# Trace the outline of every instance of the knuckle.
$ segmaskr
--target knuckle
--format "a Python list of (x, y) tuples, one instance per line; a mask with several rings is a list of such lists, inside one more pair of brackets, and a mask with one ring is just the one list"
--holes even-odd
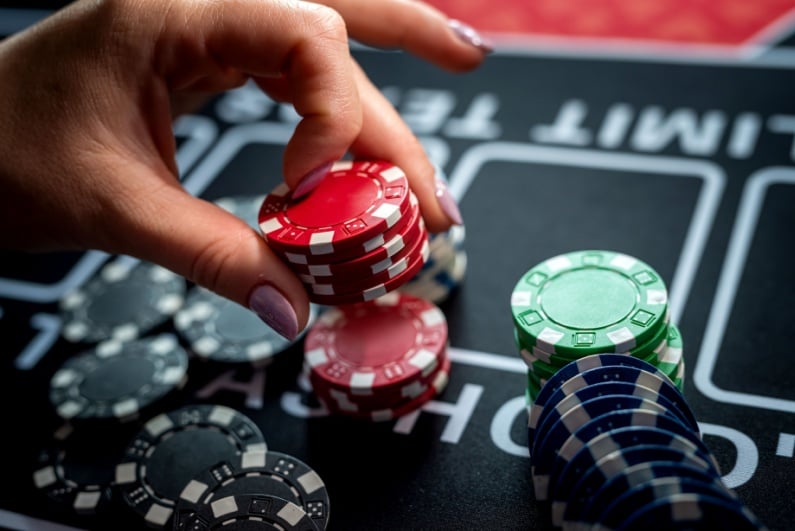
[(305, 2), (304, 4), (308, 7), (306, 11), (308, 18), (307, 23), (313, 32), (318, 37), (323, 38), (343, 43), (347, 46), (348, 36), (346, 24), (340, 13), (333, 9), (323, 5)]

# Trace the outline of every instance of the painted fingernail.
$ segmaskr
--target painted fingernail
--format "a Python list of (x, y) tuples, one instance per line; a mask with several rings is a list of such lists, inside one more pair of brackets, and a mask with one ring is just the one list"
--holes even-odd
[(252, 291), (248, 302), (249, 308), (257, 314), (259, 318), (279, 334), (291, 341), (295, 339), (300, 331), (296, 314), (292, 306), (280, 291), (270, 284), (263, 284), (258, 286)]
[(463, 220), (458, 206), (449, 191), (446, 184), (441, 180), (437, 180), (435, 194), (438, 202), (442, 210), (445, 214), (455, 225), (463, 225)]
[(293, 199), (298, 199), (307, 195), (317, 187), (332, 167), (333, 163), (329, 162), (311, 171), (304, 176), (294, 190), (292, 196)]
[(476, 48), (485, 53), (490, 53), (493, 51), (494, 47), (491, 41), (480, 36), (480, 34), (472, 27), (456, 19), (452, 19), (448, 21), (448, 25), (460, 40)]

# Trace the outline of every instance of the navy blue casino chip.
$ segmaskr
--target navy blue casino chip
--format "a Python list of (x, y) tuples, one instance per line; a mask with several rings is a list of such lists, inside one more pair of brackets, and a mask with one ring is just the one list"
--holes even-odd
[(740, 503), (738, 499), (726, 489), (719, 479), (715, 478), (709, 481), (700, 478), (672, 476), (672, 477), (655, 478), (641, 484), (632, 487), (610, 503), (599, 517), (599, 524), (611, 528), (618, 528), (627, 516), (639, 509), (653, 504), (658, 500), (675, 494), (686, 493), (713, 497), (724, 500), (730, 504)]
[(708, 481), (716, 476), (712, 468), (705, 468), (704, 464), (692, 459), (685, 461), (649, 461), (640, 463), (627, 467), (624, 471), (609, 478), (587, 501), (582, 507), (578, 520), (586, 526), (602, 521), (602, 514), (613, 501), (632, 488), (656, 478), (668, 477), (691, 478), (696, 478)]
[[(643, 369), (626, 365), (596, 367), (576, 375), (563, 382), (548, 398), (544, 407), (540, 408), (534, 419), (535, 427), (528, 426), (528, 434), (531, 439), (535, 436), (535, 431), (548, 413), (551, 408), (555, 407), (566, 397), (576, 393), (624, 394), (645, 397), (659, 402), (677, 412), (685, 423), (698, 433), (699, 427), (694, 415), (681, 392), (671, 383), (669, 379)], [(615, 391), (610, 391), (609, 384), (616, 384)]]
[[(543, 478), (547, 482), (537, 486), (538, 490), (543, 489), (543, 494), (548, 494), (549, 478), (560, 478), (566, 466), (580, 450), (590, 445), (592, 441), (603, 434), (622, 428), (633, 426), (646, 427), (654, 427), (672, 433), (678, 434), (692, 442), (696, 446), (703, 444), (699, 437), (677, 419), (668, 414), (649, 410), (614, 410), (594, 418), (583, 425), (572, 434), (561, 444), (554, 457), (547, 477)], [(534, 489), (536, 486), (536, 482), (534, 477)]]
[(702, 481), (719, 482), (719, 475), (711, 467), (708, 456), (703, 455), (702, 451), (694, 447), (685, 449), (657, 444), (644, 444), (614, 451), (602, 458), (580, 475), (575, 484), (558, 481), (553, 484), (550, 497), (553, 501), (552, 510), (553, 524), (561, 526), (564, 521), (571, 522), (580, 521), (583, 508), (588, 502), (604, 485), (611, 478), (621, 474), (631, 466), (648, 462), (667, 462), (684, 463), (703, 470)]
[(638, 508), (631, 514), (615, 529), (619, 531), (625, 531), (641, 529), (645, 531), (669, 531), (673, 529), (696, 529), (730, 531), (757, 531), (765, 528), (748, 509), (738, 502), (698, 493), (679, 493), (656, 499), (653, 503)]
[[(556, 420), (552, 413), (547, 417), (548, 429), (542, 426), (537, 432), (536, 440), (531, 451), (531, 467), (537, 500), (543, 501), (548, 499), (550, 481), (554, 480), (550, 473), (558, 451), (571, 437), (579, 438), (580, 428), (586, 425), (594, 419), (611, 412), (633, 412), (648, 411), (663, 415), (668, 415), (676, 422), (680, 422), (677, 416), (656, 403), (643, 398), (620, 395), (605, 395), (582, 403), (577, 405)], [(585, 444), (588, 440), (579, 439)]]
[(562, 386), (565, 382), (590, 369), (606, 366), (626, 366), (635, 367), (660, 376), (665, 377), (663, 373), (646, 361), (624, 354), (597, 354), (583, 357), (576, 361), (571, 362), (560, 369), (550, 378), (540, 390), (532, 406), (528, 423), (528, 429), (534, 430), (537, 426), (539, 417), (543, 415), (544, 410), (552, 394)]
[[(607, 395), (614, 395), (633, 396), (650, 400), (658, 404), (665, 409), (674, 413), (687, 425), (697, 431), (698, 426), (692, 413), (677, 390), (673, 390), (668, 386), (662, 386), (659, 392), (640, 384), (609, 380), (602, 383), (572, 386), (575, 390), (567, 394), (570, 390), (568, 384), (576, 380), (586, 382), (578, 375), (568, 381), (552, 395), (548, 404), (538, 421), (538, 431), (543, 432), (547, 419), (558, 417), (576, 405), (591, 399)], [(683, 413), (681, 408), (672, 400), (677, 400), (685, 406), (689, 414)], [(531, 446), (536, 430), (528, 430)], [(630, 367), (622, 367), (615, 370), (637, 371), (637, 369)], [(554, 404), (554, 408), (549, 407)]]

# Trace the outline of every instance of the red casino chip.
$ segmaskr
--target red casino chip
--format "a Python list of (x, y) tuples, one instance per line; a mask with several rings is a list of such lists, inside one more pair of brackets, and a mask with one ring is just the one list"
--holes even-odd
[(317, 304), (332, 306), (343, 305), (372, 301), (400, 287), (419, 273), (429, 256), (429, 246), (427, 236), (422, 241), (421, 251), (418, 256), (409, 257), (408, 266), (389, 280), (364, 287), (360, 287), (347, 291), (345, 286), (338, 286), (335, 294), (318, 294), (309, 287), (309, 297), (311, 301)]
[(335, 163), (327, 175), (311, 194), (296, 201), (292, 201), (292, 194), (285, 184), (280, 185), (266, 197), (260, 210), (258, 219), (261, 232), (273, 249), (282, 253), (292, 252), (305, 255), (339, 257), (341, 251), (355, 249), (362, 244), (384, 233), (399, 222), (405, 213), (410, 210), (410, 191), (407, 178), (402, 170), (391, 163), (368, 161), (341, 161)]
[(334, 402), (333, 407), (342, 411), (364, 412), (391, 408), (418, 398), (426, 394), (429, 389), (433, 387), (438, 372), (447, 362), (447, 350), (445, 349), (438, 354), (436, 369), (426, 375), (421, 375), (400, 385), (376, 391), (369, 395), (360, 395), (354, 394), (348, 389), (342, 389), (332, 385), (313, 374), (306, 368), (307, 376), (317, 396), (321, 398), (328, 403)]
[(418, 200), (414, 194), (410, 192), (409, 209), (403, 213), (400, 220), (384, 232), (373, 237), (365, 242), (345, 250), (340, 250), (330, 255), (314, 255), (306, 253), (286, 252), (276, 251), (281, 254), (290, 267), (297, 272), (311, 267), (344, 264), (355, 261), (384, 247), (397, 236), (408, 233), (414, 223), (418, 223), (421, 219)]
[(323, 314), (307, 335), (305, 342), (305, 362), (310, 369), (313, 378), (330, 386), (362, 397), (396, 388), (406, 383), (430, 374), (438, 368), (439, 353), (445, 351), (447, 340), (447, 322), (440, 309), (428, 301), (409, 295), (394, 292), (373, 301), (331, 309)]
[[(355, 275), (336, 275), (330, 278), (322, 279), (315, 279), (311, 277), (301, 277), (311, 295), (317, 295), (328, 296), (363, 291), (375, 285), (386, 283), (403, 274), (415, 260), (423, 255), (423, 248), (429, 248), (427, 233), (423, 230), (418, 237), (410, 244), (410, 248), (404, 255), (376, 273), (369, 271)], [(307, 278), (311, 282), (306, 282)]]
[(451, 366), (449, 358), (445, 357), (442, 364), (433, 374), (432, 384), (419, 396), (402, 401), (390, 406), (370, 408), (364, 407), (349, 408), (350, 404), (341, 404), (336, 400), (326, 398), (321, 395), (318, 397), (330, 412), (342, 415), (379, 422), (393, 420), (408, 414), (420, 408), (438, 395), (443, 392), (448, 383)]
[(346, 279), (364, 278), (377, 274), (387, 269), (402, 258), (407, 256), (426, 231), (418, 207), (412, 209), (411, 219), (401, 232), (390, 238), (370, 252), (354, 259), (337, 263), (317, 264), (290, 264), (290, 268), (297, 273), (305, 284), (319, 284)]

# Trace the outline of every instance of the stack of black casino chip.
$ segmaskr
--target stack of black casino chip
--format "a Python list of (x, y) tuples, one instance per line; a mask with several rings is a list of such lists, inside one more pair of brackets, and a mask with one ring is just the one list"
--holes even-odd
[(708, 529), (755, 530), (764, 527), (723, 482), (716, 462), (701, 438), (698, 425), (681, 392), (665, 374), (648, 362), (623, 354), (597, 354), (584, 357), (563, 367), (548, 380), (529, 409), (528, 436), (535, 497), (544, 510), (548, 510), (553, 525), (567, 530), (590, 529)]
[[(111, 261), (84, 285), (67, 294), (61, 302), (62, 337), (75, 345), (77, 354), (65, 359), (50, 377), (50, 399), (60, 427), (38, 455), (32, 475), (34, 486), (43, 493), (51, 509), (68, 517), (79, 514), (90, 527), (116, 518), (120, 511), (132, 511), (131, 527), (178, 528), (200, 529), (250, 520), (266, 528), (324, 529), (329, 515), (328, 497), (322, 480), (304, 463), (288, 455), (268, 451), (264, 437), (256, 423), (238, 411), (222, 405), (177, 405), (185, 402), (183, 390), (188, 377), (190, 353), (201, 360), (228, 367), (262, 367), (295, 344), (280, 337), (246, 309), (196, 286), (186, 295), (185, 280), (158, 266), (119, 256)], [(262, 198), (233, 197), (217, 201), (219, 205), (252, 224), (250, 206), (254, 205), (254, 219)], [(198, 496), (198, 484), (204, 485), (205, 497)], [(212, 479), (223, 476), (222, 484), (212, 485)], [(237, 477), (242, 469), (246, 478)]]

